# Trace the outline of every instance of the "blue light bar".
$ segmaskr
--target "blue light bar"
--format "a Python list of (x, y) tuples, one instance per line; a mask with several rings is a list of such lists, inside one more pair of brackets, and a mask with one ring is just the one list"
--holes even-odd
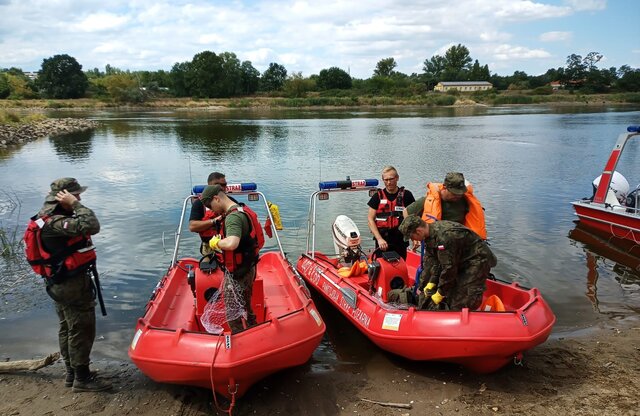
[(627, 126), (627, 131), (632, 133), (635, 132), (635, 133), (640, 132), (640, 126), (629, 126), (628, 128)]
[[(230, 194), (228, 193), (233, 193), (251, 191), (256, 191), (258, 186), (254, 183), (238, 183), (236, 184), (229, 184), (227, 185), (225, 193)], [(208, 185), (195, 185), (192, 189), (192, 195), (200, 195), (206, 187)]]
[(377, 179), (363, 179), (359, 180), (349, 180), (331, 181), (319, 182), (319, 190), (347, 189), (351, 189), (371, 187), (376, 187), (379, 183)]

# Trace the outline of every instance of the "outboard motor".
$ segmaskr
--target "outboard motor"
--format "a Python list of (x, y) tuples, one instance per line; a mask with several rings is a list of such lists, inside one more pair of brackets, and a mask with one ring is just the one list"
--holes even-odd
[(639, 205), (640, 197), (640, 184), (638, 184), (638, 185), (635, 190), (634, 190), (627, 195), (626, 204), (627, 208), (630, 208), (628, 212), (634, 212), (636, 208), (637, 209), (640, 209), (640, 203)]
[[(613, 195), (618, 202), (618, 206), (620, 204), (624, 205), (626, 202), (627, 195), (629, 192), (630, 187), (628, 181), (623, 175), (616, 171), (614, 171), (611, 178), (610, 187), (605, 202), (611, 205), (616, 204), (612, 197), (611, 199), (609, 194), (613, 193)], [(593, 185), (594, 195), (599, 185), (602, 175), (595, 178), (592, 184)]]
[(336, 255), (338, 255), (341, 261), (348, 263), (360, 260), (362, 255), (360, 233), (358, 228), (351, 218), (345, 215), (339, 215), (336, 218), (332, 226), (334, 247)]

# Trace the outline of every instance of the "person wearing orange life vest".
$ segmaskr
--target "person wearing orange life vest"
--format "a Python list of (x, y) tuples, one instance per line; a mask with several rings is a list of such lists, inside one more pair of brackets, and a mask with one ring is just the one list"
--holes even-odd
[(403, 235), (399, 232), (398, 227), (402, 223), (403, 217), (402, 213), (404, 208), (415, 201), (414, 195), (403, 187), (398, 187), (399, 174), (393, 166), (385, 166), (382, 171), (382, 179), (386, 188), (380, 190), (370, 198), (368, 204), (369, 208), (368, 213), (368, 225), (373, 235), (376, 249), (384, 251), (396, 251), (402, 258), (406, 259), (408, 243), (404, 241)]
[[(94, 212), (80, 202), (80, 196), (87, 188), (80, 185), (75, 178), (60, 178), (51, 183), (50, 190), (41, 209), (35, 218), (43, 222), (40, 233), (40, 241), (43, 250), (54, 258), (60, 259), (58, 264), (53, 264), (48, 269), (51, 273), (46, 278), (46, 292), (55, 302), (55, 307), (59, 320), (58, 336), (61, 355), (65, 363), (66, 369), (65, 387), (72, 387), (74, 392), (96, 392), (111, 389), (111, 383), (97, 378), (96, 373), (89, 370), (90, 356), (96, 333), (95, 310), (96, 290), (91, 279), (91, 268), (95, 266), (95, 253), (90, 236), (100, 232), (100, 224)], [(59, 253), (64, 253), (71, 245), (75, 245), (84, 241), (85, 247), (65, 256), (62, 260)]]
[[(213, 251), (209, 247), (209, 240), (215, 235), (220, 233), (220, 218), (202, 204), (201, 199), (195, 199), (192, 205), (189, 220), (189, 231), (196, 232), (200, 235), (201, 241), (200, 251), (203, 256), (209, 254)], [(207, 185), (221, 185), (224, 191), (227, 185), (225, 174), (218, 172), (213, 172), (208, 176)]]
[[(256, 277), (256, 265), (258, 261), (258, 243), (255, 237), (255, 226), (250, 219), (248, 214), (242, 212), (241, 207), (233, 200), (226, 195), (221, 185), (212, 185), (205, 188), (201, 195), (202, 203), (216, 214), (223, 216), (221, 235), (214, 236), (209, 240), (210, 249), (222, 251), (222, 264), (227, 270), (223, 284), (223, 295), (225, 299), (234, 299), (237, 295), (234, 285), (238, 286), (241, 291), (241, 295), (247, 314), (246, 326), (256, 325), (256, 318), (251, 306), (252, 287)], [(231, 317), (230, 302), (225, 302), (227, 321), (233, 334), (243, 330), (242, 318)]]
[(448, 172), (443, 183), (428, 183), (425, 197), (420, 198), (406, 208), (403, 212), (403, 216), (414, 215), (420, 217), (427, 223), (431, 223), (437, 220), (447, 220), (461, 223), (473, 231), (483, 240), (487, 239), (484, 210), (480, 202), (475, 196), (471, 184), (465, 181), (463, 173), (458, 172)]

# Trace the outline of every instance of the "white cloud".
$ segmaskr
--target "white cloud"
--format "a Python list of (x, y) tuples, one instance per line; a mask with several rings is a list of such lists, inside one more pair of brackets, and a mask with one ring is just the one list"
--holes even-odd
[(554, 42), (571, 40), (572, 36), (572, 32), (556, 31), (551, 31), (543, 33), (539, 36), (539, 40), (545, 42)]
[(573, 10), (578, 11), (593, 11), (602, 10), (606, 8), (607, 4), (607, 0), (565, 0), (565, 3), (569, 5)]
[(511, 20), (525, 20), (542, 19), (555, 18), (568, 15), (572, 12), (571, 8), (548, 5), (524, 0), (526, 1), (501, 1), (497, 2), (495, 15), (496, 17)]
[(128, 16), (122, 16), (105, 12), (100, 12), (98, 13), (90, 14), (77, 23), (71, 25), (71, 29), (84, 32), (90, 32), (112, 30), (117, 29), (125, 25), (130, 19)]
[(515, 60), (528, 59), (547, 58), (551, 56), (550, 53), (542, 49), (531, 49), (521, 46), (515, 46), (507, 44), (503, 44), (495, 48), (493, 55), (497, 60), (502, 61)]
[[(274, 0), (259, 2), (252, 0), (217, 1), (203, 0), (112, 0), (108, 2), (93, 0), (79, 2), (72, 0), (14, 0), (7, 3), (0, 0), (0, 14), (13, 17), (0, 23), (0, 53), (4, 66), (16, 66), (37, 71), (43, 59), (59, 53), (67, 53), (75, 57), (85, 68), (102, 67), (108, 63), (123, 69), (169, 69), (175, 62), (184, 62), (203, 50), (235, 52), (240, 60), (249, 60), (262, 72), (271, 61), (281, 63), (290, 71), (300, 71), (308, 75), (333, 66), (349, 69), (355, 77), (369, 77), (380, 58), (395, 57), (400, 72), (421, 72), (422, 62), (435, 54), (442, 55), (452, 45), (462, 44), (468, 47), (472, 57), (482, 64), (494, 62), (501, 68), (511, 69), (518, 65), (546, 64), (561, 65), (565, 61), (551, 62), (552, 56), (565, 56), (574, 51), (555, 49), (562, 40), (571, 40), (575, 50), (589, 49), (575, 23), (581, 10), (589, 10), (590, 14), (606, 12), (606, 2), (597, 0), (546, 1), (541, 0), (369, 0), (362, 2), (346, 2), (342, 0), (324, 0), (321, 5), (309, 0)], [(550, 21), (563, 31), (544, 33), (537, 38), (529, 34), (544, 32), (537, 24)], [(635, 47), (633, 36), (624, 36), (616, 48), (629, 51)], [(540, 48), (540, 42), (548, 42), (549, 51)], [(572, 22), (562, 18), (572, 16)], [(611, 62), (618, 66), (626, 62)], [(527, 65), (517, 69), (528, 70)]]

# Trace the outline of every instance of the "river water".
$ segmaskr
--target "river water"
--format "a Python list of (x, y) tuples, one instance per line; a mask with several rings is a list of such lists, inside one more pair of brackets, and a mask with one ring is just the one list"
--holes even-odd
[[(94, 351), (99, 355), (123, 360), (135, 326), (152, 290), (170, 263), (174, 236), (183, 202), (193, 184), (203, 184), (211, 171), (225, 172), (229, 183), (255, 182), (268, 199), (279, 205), (285, 228), (279, 235), (292, 263), (306, 247), (306, 223), (309, 198), (320, 180), (379, 178), (382, 166), (392, 164), (400, 173), (400, 184), (418, 196), (423, 195), (426, 181), (442, 181), (448, 171), (462, 171), (485, 206), (490, 245), (500, 261), (494, 272), (500, 278), (539, 288), (558, 317), (554, 336), (586, 328), (601, 320), (635, 319), (640, 311), (640, 271), (595, 254), (588, 246), (567, 236), (575, 226), (571, 201), (591, 195), (591, 181), (600, 174), (617, 136), (632, 124), (640, 124), (640, 112), (633, 108), (582, 108), (514, 107), (380, 110), (180, 111), (104, 111), (57, 113), (53, 116), (83, 116), (99, 121), (101, 126), (92, 132), (40, 140), (0, 153), (1, 194), (0, 225), (6, 228), (21, 227), (39, 209), (52, 179), (71, 175), (90, 188), (81, 199), (97, 213), (103, 228), (94, 238), (108, 314), (106, 318), (98, 316), (98, 336)], [(7, 357), (30, 357), (57, 349), (57, 322), (53, 307), (35, 278), (28, 296), (16, 295), (17, 289), (3, 291), (0, 307), (0, 352)], [(367, 246), (373, 246), (366, 224), (367, 196), (363, 193), (328, 201), (318, 228), (320, 249), (330, 249), (330, 223), (337, 214), (346, 214), (356, 220)], [(634, 188), (639, 179), (640, 142), (629, 143), (619, 167)], [(350, 335), (324, 343), (315, 357), (320, 361), (334, 350), (352, 347)], [(186, 230), (181, 255), (197, 256), (197, 239)], [(328, 327), (341, 318), (327, 312)], [(0, 282), (10, 280), (6, 267)], [(19, 208), (11, 210), (9, 201), (19, 202)]]

